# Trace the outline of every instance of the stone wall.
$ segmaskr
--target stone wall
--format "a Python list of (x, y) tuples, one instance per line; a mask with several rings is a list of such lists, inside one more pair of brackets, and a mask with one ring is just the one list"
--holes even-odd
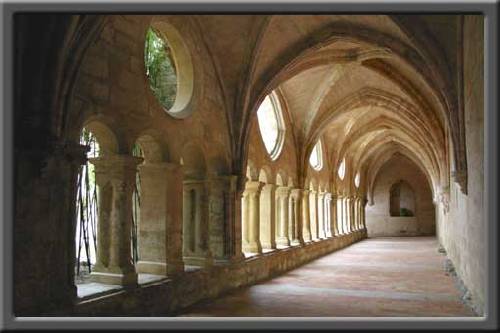
[(439, 240), (446, 250), (457, 271), (458, 275), (463, 281), (472, 295), (472, 301), (478, 313), (484, 313), (486, 301), (487, 251), (487, 221), (484, 214), (484, 192), (485, 188), (484, 177), (484, 102), (483, 98), (484, 90), (483, 63), (483, 16), (465, 16), (464, 27), (464, 108), (465, 112), (467, 159), (468, 178), (467, 194), (463, 193), (453, 180), (450, 185), (449, 213), (442, 205), (437, 212), (438, 217), (438, 234)]
[[(434, 206), (432, 200), (432, 193), (427, 179), (424, 173), (410, 160), (402, 155), (396, 154), (382, 167), (375, 181), (373, 195), (373, 203), (369, 203), (366, 207), (366, 224), (369, 237), (384, 236), (406, 236), (429, 235), (435, 234), (435, 217)], [(398, 217), (390, 216), (390, 187), (401, 179), (410, 185), (414, 192), (415, 206), (414, 217)]]
[(304, 245), (283, 249), (253, 257), (240, 262), (217, 265), (194, 271), (188, 271), (179, 276), (174, 280), (166, 280), (141, 286), (131, 289), (124, 289), (112, 292), (106, 295), (83, 301), (76, 304), (69, 314), (77, 316), (168, 316), (175, 315), (176, 311), (189, 306), (201, 300), (212, 298), (240, 287), (251, 285), (276, 276), (306, 263), (316, 258), (347, 246), (366, 237), (366, 232), (358, 231), (351, 234)]

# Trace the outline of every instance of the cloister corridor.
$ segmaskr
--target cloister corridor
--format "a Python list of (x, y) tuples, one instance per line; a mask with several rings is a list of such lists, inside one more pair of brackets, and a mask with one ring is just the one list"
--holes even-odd
[(250, 317), (433, 317), (466, 317), (474, 315), (460, 300), (460, 293), (452, 277), (445, 273), (444, 264), (446, 257), (439, 253), (437, 240), (433, 237), (382, 237), (366, 239), (333, 253), (329, 254), (271, 280), (232, 292), (214, 300), (198, 303), (177, 315), (182, 316), (205, 317), (231, 316)]

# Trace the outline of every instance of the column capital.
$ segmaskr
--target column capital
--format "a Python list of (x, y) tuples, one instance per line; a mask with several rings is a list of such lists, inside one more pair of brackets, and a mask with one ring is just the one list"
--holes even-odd
[(301, 197), (303, 192), (302, 192), (303, 190), (299, 188), (294, 188), (292, 189), (291, 190), (291, 196), (295, 197), (293, 198), (300, 199)]
[(261, 191), (264, 185), (265, 184), (259, 181), (247, 181), (245, 187), (245, 191), (243, 192), (252, 193), (257, 193)]
[(308, 189), (301, 189), (302, 194), (303, 196), (307, 196), (310, 192), (310, 190)]
[(325, 194), (325, 198), (328, 200), (332, 200), (333, 195), (331, 194), (333, 193), (327, 192)]
[(263, 185), (261, 191), (262, 192), (271, 192), (276, 190), (276, 185), (274, 184), (267, 183), (263, 183)]
[(283, 196), (283, 195), (286, 196), (290, 194), (291, 190), (291, 188), (286, 186), (278, 186), (276, 189), (276, 195)]
[(89, 159), (89, 162), (95, 166), (96, 178), (96, 182), (102, 184), (107, 181), (130, 182), (134, 182), (138, 164), (142, 163), (143, 158), (131, 156), (132, 155), (123, 155), (113, 154)]

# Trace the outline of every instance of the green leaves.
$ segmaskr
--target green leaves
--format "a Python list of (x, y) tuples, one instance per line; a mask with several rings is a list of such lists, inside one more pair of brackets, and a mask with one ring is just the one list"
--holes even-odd
[(146, 34), (145, 51), (145, 60), (146, 74), (148, 77), (149, 83), (154, 95), (167, 110), (171, 108), (174, 104), (177, 93), (177, 77), (175, 63), (172, 52), (166, 40), (161, 37), (161, 33), (149, 28)]

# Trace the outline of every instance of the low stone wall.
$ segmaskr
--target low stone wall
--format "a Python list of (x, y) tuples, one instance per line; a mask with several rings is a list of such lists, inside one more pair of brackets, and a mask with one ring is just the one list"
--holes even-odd
[(332, 238), (299, 246), (274, 251), (233, 263), (218, 264), (208, 268), (185, 272), (173, 279), (168, 279), (130, 289), (124, 289), (114, 293), (80, 302), (75, 305), (70, 314), (76, 316), (172, 316), (178, 311), (199, 301), (216, 297), (237, 288), (251, 285), (279, 275), (319, 257), (350, 245), (366, 237), (366, 230), (360, 230), (351, 234)]

